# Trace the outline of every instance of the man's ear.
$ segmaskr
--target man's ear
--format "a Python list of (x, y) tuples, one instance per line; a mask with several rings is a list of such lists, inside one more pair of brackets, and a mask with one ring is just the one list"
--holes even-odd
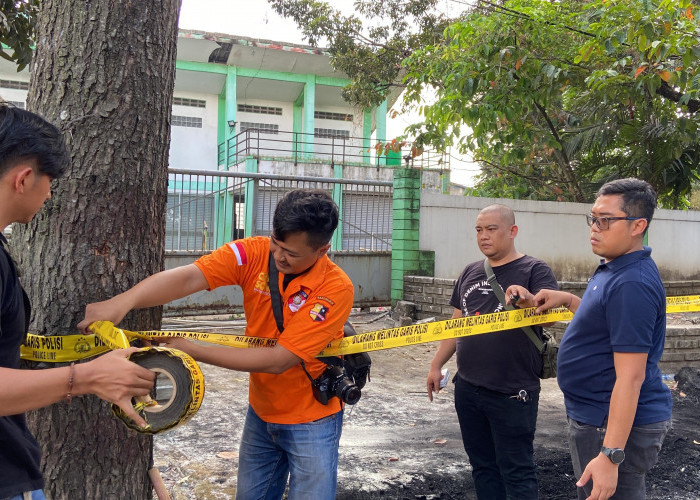
[(23, 194), (25, 189), (27, 186), (28, 179), (34, 172), (31, 166), (24, 164), (19, 164), (9, 173), (14, 188), (17, 193)]
[(646, 219), (639, 219), (632, 221), (633, 225), (632, 232), (632, 236), (643, 236), (645, 230), (648, 226), (650, 222)]
[(318, 256), (320, 257), (326, 254), (329, 250), (331, 246), (329, 242), (328, 244), (327, 244), (323, 246), (318, 249)]

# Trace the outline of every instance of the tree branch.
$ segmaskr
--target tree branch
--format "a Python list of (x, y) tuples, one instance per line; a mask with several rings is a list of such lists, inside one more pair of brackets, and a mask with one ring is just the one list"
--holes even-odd
[(533, 100), (535, 105), (546, 122), (551, 133), (560, 146), (559, 154), (562, 159), (564, 164), (562, 169), (564, 174), (577, 202), (584, 202), (585, 199), (576, 179), (574, 175), (570, 160), (565, 150), (563, 141), (556, 130), (545, 109), (538, 102)]
[[(683, 94), (679, 92), (674, 90), (667, 82), (663, 82), (661, 86), (656, 91), (657, 94), (678, 104), (683, 95)], [(696, 113), (700, 108), (700, 100), (696, 99), (689, 99), (687, 105), (688, 111), (692, 113)]]

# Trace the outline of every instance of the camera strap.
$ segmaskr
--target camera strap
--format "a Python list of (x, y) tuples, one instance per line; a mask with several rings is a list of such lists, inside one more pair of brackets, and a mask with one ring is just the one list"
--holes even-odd
[[(279, 288), (279, 283), (278, 279), (279, 275), (272, 253), (270, 251), (269, 256), (268, 270), (269, 272), (269, 285), (271, 300), (271, 304), (278, 330), (282, 334), (284, 330), (283, 317), (283, 310), (281, 294)], [(329, 365), (342, 366), (342, 360), (337, 357), (324, 357), (318, 359)], [(299, 362), (310, 381), (314, 380), (307, 370), (303, 361)]]
[[(484, 261), (484, 269), (487, 276), (487, 280), (497, 298), (503, 306), (505, 310), (511, 310), (515, 309), (514, 305), (506, 304), (505, 294), (495, 275), (491, 266), (487, 258)], [(535, 332), (530, 326), (519, 327), (528, 337), (541, 354), (545, 349), (545, 345)]]

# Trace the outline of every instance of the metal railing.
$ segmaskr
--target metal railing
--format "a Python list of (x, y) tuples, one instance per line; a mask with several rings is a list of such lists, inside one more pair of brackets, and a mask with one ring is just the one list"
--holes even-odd
[(218, 163), (220, 167), (230, 167), (244, 161), (246, 157), (266, 158), (291, 160), (296, 163), (307, 161), (320, 161), (335, 164), (363, 164), (375, 166), (387, 165), (392, 166), (408, 166), (414, 168), (448, 170), (449, 166), (449, 154), (420, 149), (421, 153), (414, 152), (412, 144), (407, 143), (402, 147), (391, 142), (384, 142), (380, 144), (373, 140), (368, 147), (365, 138), (352, 136), (344, 137), (330, 137), (308, 133), (249, 129), (239, 133), (218, 145)]
[(249, 236), (266, 236), (272, 233), (272, 217), (278, 201), (286, 192), (299, 188), (325, 189), (338, 203), (341, 215), (339, 226), (333, 241), (333, 250), (356, 251), (391, 251), (393, 183), (385, 181), (367, 181), (246, 173), (171, 169), (169, 173), (166, 221), (166, 252), (193, 252), (210, 251), (231, 240)]

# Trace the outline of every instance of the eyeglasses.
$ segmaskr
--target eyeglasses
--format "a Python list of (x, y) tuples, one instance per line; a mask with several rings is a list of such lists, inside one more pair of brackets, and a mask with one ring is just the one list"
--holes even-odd
[(611, 221), (624, 220), (632, 220), (647, 219), (644, 217), (599, 217), (591, 215), (585, 215), (588, 226), (592, 226), (595, 222), (599, 230), (605, 230), (609, 229), (610, 223)]

